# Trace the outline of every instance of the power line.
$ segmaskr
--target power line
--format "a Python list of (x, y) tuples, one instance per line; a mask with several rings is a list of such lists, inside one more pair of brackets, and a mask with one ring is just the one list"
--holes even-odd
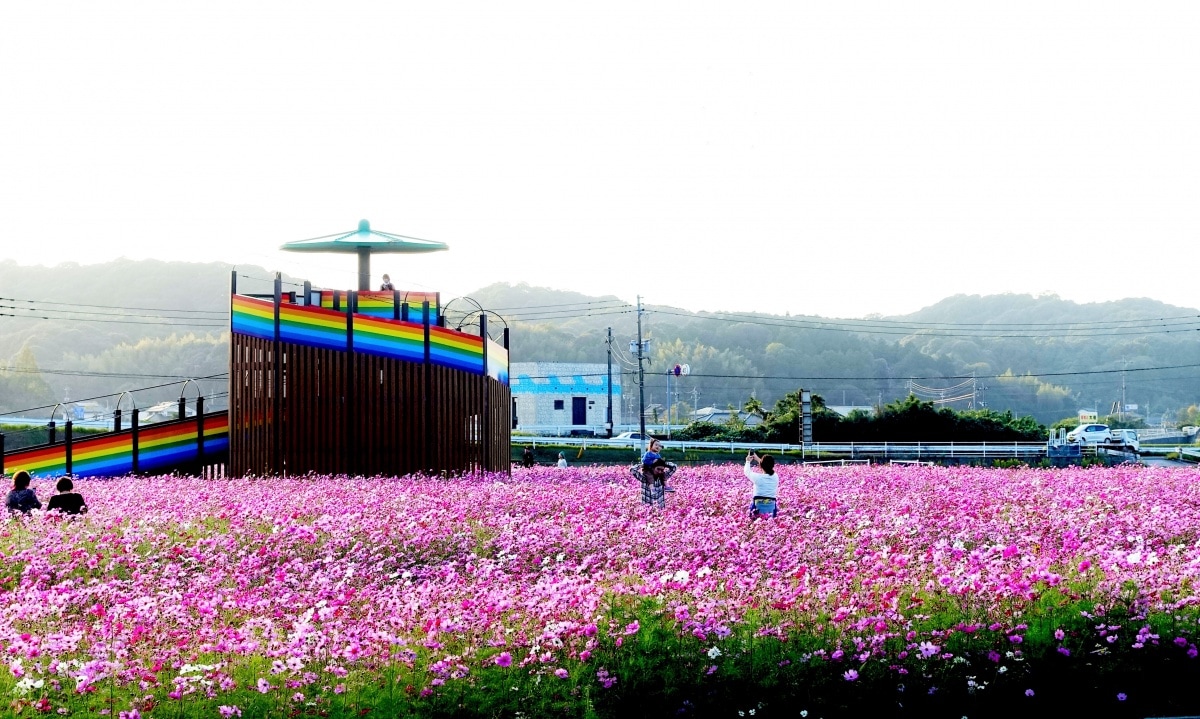
[[(894, 329), (870, 329), (876, 325), (858, 324), (841, 324), (819, 320), (753, 319), (734, 316), (698, 316), (684, 313), (656, 310), (657, 313), (699, 320), (708, 320), (800, 330), (852, 332), (869, 335), (920, 336), (932, 338), (959, 337), (978, 339), (1035, 339), (1064, 336), (1068, 339), (1095, 337), (1141, 336), (1200, 331), (1200, 323), (1192, 322), (1163, 325), (1164, 329), (1124, 331), (1119, 330), (1132, 328), (1089, 328), (1082, 330), (1071, 330), (1069, 324), (1059, 328), (1046, 327), (1041, 334), (984, 334), (982, 327), (979, 332), (941, 332), (932, 327), (912, 327), (901, 324), (877, 326)], [(1017, 332), (1034, 330), (999, 330), (1003, 332)]]
[[(1157, 367), (1063, 372), (1041, 372), (1024, 375), (973, 375), (920, 376), (898, 375), (894, 377), (857, 376), (765, 375), (711, 374), (692, 372), (688, 377), (697, 378), (709, 378), (755, 380), (822, 381), (886, 381), (916, 380), (931, 381), (935, 380), (1006, 379), (1018, 379), (1025, 376), (1037, 378), (1044, 377), (1087, 376), (1117, 374), (1124, 372), (1146, 372), (1176, 369), (1189, 369), (1200, 368), (1200, 363)], [(570, 375), (577, 377), (605, 376), (606, 373), (582, 373)], [(528, 379), (550, 379), (546, 376), (529, 376)]]
[[(100, 305), (77, 303), (67, 303), (43, 300), (0, 297), (0, 302), (17, 302), (33, 304), (40, 304), (71, 307), (83, 307), (101, 309), (113, 309), (125, 311), (130, 311), (164, 313), (195, 313), (227, 316), (229, 311), (205, 310), (195, 310), (179, 308), (153, 308), (113, 305)], [(65, 310), (48, 310), (52, 311), (67, 311)]]
[(105, 319), (82, 317), (56, 317), (0, 313), (0, 317), (11, 317), (19, 319), (34, 319), (56, 321), (83, 322), (127, 324), (150, 325), (165, 325), (181, 327), (228, 327), (228, 323), (178, 322), (173, 321), (161, 322), (149, 321), (145, 319), (133, 319), (127, 320)]
[(512, 310), (514, 314), (519, 314), (523, 311), (529, 311), (545, 309), (563, 309), (581, 307), (587, 307), (600, 305), (609, 308), (621, 307), (632, 310), (634, 306), (624, 301), (608, 300), (599, 300), (594, 301), (571, 303), (563, 303), (547, 305), (531, 305), (506, 308), (491, 308), (494, 312), (501, 313)]
[(874, 319), (867, 320), (817, 317), (806, 319), (749, 313), (727, 312), (693, 313), (683, 313), (669, 309), (658, 309), (651, 312), (701, 318), (726, 318), (771, 319), (786, 321), (840, 325), (877, 327), (938, 328), (942, 327), (991, 329), (1003, 327), (1012, 327), (1021, 330), (1033, 327), (1060, 328), (1095, 325), (1141, 324), (1159, 322), (1172, 322), (1178, 320), (1187, 320), (1193, 323), (1200, 321), (1200, 315), (1193, 314), (1154, 318), (1140, 318), (1121, 320), (1112, 319), (1045, 323), (1030, 322), (1026, 323), (977, 322), (971, 323), (961, 323), (945, 321), (929, 322), (910, 320), (896, 320)]
[[(114, 392), (75, 400), (71, 403), (78, 403), (91, 401), (119, 395), (156, 389), (180, 384), (187, 381), (216, 379), (228, 375), (226, 373), (190, 378), (184, 380), (137, 388), (120, 392)], [(18, 415), (45, 409), (52, 409), (63, 403), (57, 402), (52, 405), (45, 405), (0, 413), (0, 417), (8, 415)]]
[(228, 376), (227, 372), (202, 378), (198, 378), (187, 375), (140, 373), (130, 373), (72, 370), (50, 369), (6, 368), (0, 367), (0, 375), (7, 372), (25, 374), (45, 374), (67, 376), (115, 378), (126, 379), (176, 379), (180, 380), (195, 379), (206, 379)]

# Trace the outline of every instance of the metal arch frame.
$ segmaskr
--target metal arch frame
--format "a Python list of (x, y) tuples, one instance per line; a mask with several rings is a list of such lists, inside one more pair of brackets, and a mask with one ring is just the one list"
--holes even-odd
[[(456, 297), (447, 302), (443, 311), (443, 316), (446, 316), (446, 312), (452, 303), (460, 299), (467, 301), (475, 305), (476, 309), (465, 314), (457, 323), (455, 329), (461, 331), (466, 324), (468, 319), (476, 315), (489, 315), (499, 319), (506, 331), (510, 328), (505, 318), (500, 314), (482, 307), (481, 303), (470, 297)], [(496, 340), (491, 337), (489, 332), (489, 339)]]
[(129, 391), (123, 391), (119, 397), (116, 405), (113, 411), (120, 410), (122, 402), (125, 396), (129, 396), (130, 398), (132, 409), (136, 411), (138, 409), (135, 401), (131, 392)]
[[(477, 301), (470, 297), (462, 296), (464, 297), (456, 297), (451, 299), (442, 306), (439, 310), (443, 318), (448, 319), (448, 313), (450, 308), (456, 301), (463, 300), (470, 302), (479, 310), (483, 310), (482, 306)], [(464, 320), (473, 313), (466, 313), (463, 318)], [(461, 320), (457, 326), (462, 327)]]
[(197, 398), (201, 397), (203, 396), (198, 382), (195, 378), (190, 378), (185, 380), (181, 389), (179, 398), (183, 399), (186, 391), (186, 387), (190, 384), (194, 384), (197, 388)]

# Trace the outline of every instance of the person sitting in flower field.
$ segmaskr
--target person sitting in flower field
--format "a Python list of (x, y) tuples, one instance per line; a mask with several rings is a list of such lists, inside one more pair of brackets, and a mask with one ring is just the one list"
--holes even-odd
[(29, 486), (31, 482), (31, 476), (28, 471), (20, 470), (13, 475), (13, 489), (7, 494), (6, 507), (11, 512), (28, 513), (34, 509), (40, 509), (42, 505), (35, 493)]
[(678, 469), (677, 465), (659, 457), (648, 464), (640, 464), (630, 468), (631, 474), (640, 481), (642, 490), (641, 497), (642, 502), (659, 508), (665, 508), (666, 481)]
[(753, 519), (772, 517), (777, 515), (778, 478), (774, 471), (775, 459), (771, 454), (765, 454), (761, 458), (752, 450), (748, 450), (744, 468), (744, 475), (752, 481), (753, 493), (750, 510)]
[(56, 484), (57, 493), (50, 498), (47, 505), (47, 510), (58, 510), (65, 514), (77, 515), (88, 512), (87, 504), (81, 494), (73, 491), (73, 483), (71, 479), (63, 476)]

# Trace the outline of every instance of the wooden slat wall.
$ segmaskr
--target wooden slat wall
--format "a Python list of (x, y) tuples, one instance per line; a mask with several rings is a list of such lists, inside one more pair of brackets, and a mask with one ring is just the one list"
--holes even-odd
[[(272, 412), (271, 401), (271, 377), (268, 363), (272, 352), (272, 342), (233, 333), (231, 337), (230, 386), (229, 394), (231, 466), (236, 476), (271, 474), (274, 464), (271, 449), (270, 417)], [(232, 450), (236, 445), (236, 461)]]
[(393, 476), (414, 473), (444, 473), (452, 475), (482, 471), (507, 471), (510, 467), (510, 388), (488, 377), (434, 365), (424, 365), (376, 356), (279, 343), (283, 371), (279, 423), (275, 422), (273, 342), (234, 333), (231, 339), (230, 384), (230, 476), (313, 473)]

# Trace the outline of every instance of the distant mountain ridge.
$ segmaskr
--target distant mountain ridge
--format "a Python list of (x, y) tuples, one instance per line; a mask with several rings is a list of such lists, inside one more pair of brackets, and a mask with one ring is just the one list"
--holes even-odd
[[(1159, 414), (1196, 403), (1200, 392), (1197, 345), (1200, 312), (1143, 298), (1080, 305), (1051, 295), (955, 295), (909, 315), (845, 319), (735, 312), (693, 312), (662, 305), (646, 306), (642, 335), (651, 339), (646, 388), (649, 403), (666, 403), (666, 371), (678, 363), (689, 363), (693, 376), (673, 384), (671, 401), (681, 413), (697, 406), (740, 406), (753, 396), (769, 408), (775, 399), (802, 386), (825, 396), (830, 405), (873, 405), (912, 393), (958, 389), (940, 398), (970, 394), (946, 405), (962, 409), (971, 403), (1052, 421), (1087, 406), (1106, 412), (1119, 399)], [(43, 375), (51, 400), (127, 390), (162, 382), (161, 376), (198, 376), (225, 372), (227, 361), (227, 310), (231, 264), (120, 260), (89, 266), (23, 267), (11, 261), (0, 261), (0, 316), (0, 325), (1, 361), (11, 366), (19, 354), (42, 369), (68, 373)], [(492, 283), (469, 296), (511, 330), (512, 361), (607, 362), (607, 329), (612, 327), (614, 366), (629, 387), (634, 377), (629, 342), (637, 333), (635, 309), (614, 295), (598, 297), (526, 284)], [(257, 267), (239, 267), (239, 290), (268, 293), (274, 273)], [(0, 373), (0, 412), (19, 400), (2, 384), (16, 373)], [(452, 313), (473, 311), (471, 303), (450, 303)], [(968, 394), (960, 385), (974, 374)]]

